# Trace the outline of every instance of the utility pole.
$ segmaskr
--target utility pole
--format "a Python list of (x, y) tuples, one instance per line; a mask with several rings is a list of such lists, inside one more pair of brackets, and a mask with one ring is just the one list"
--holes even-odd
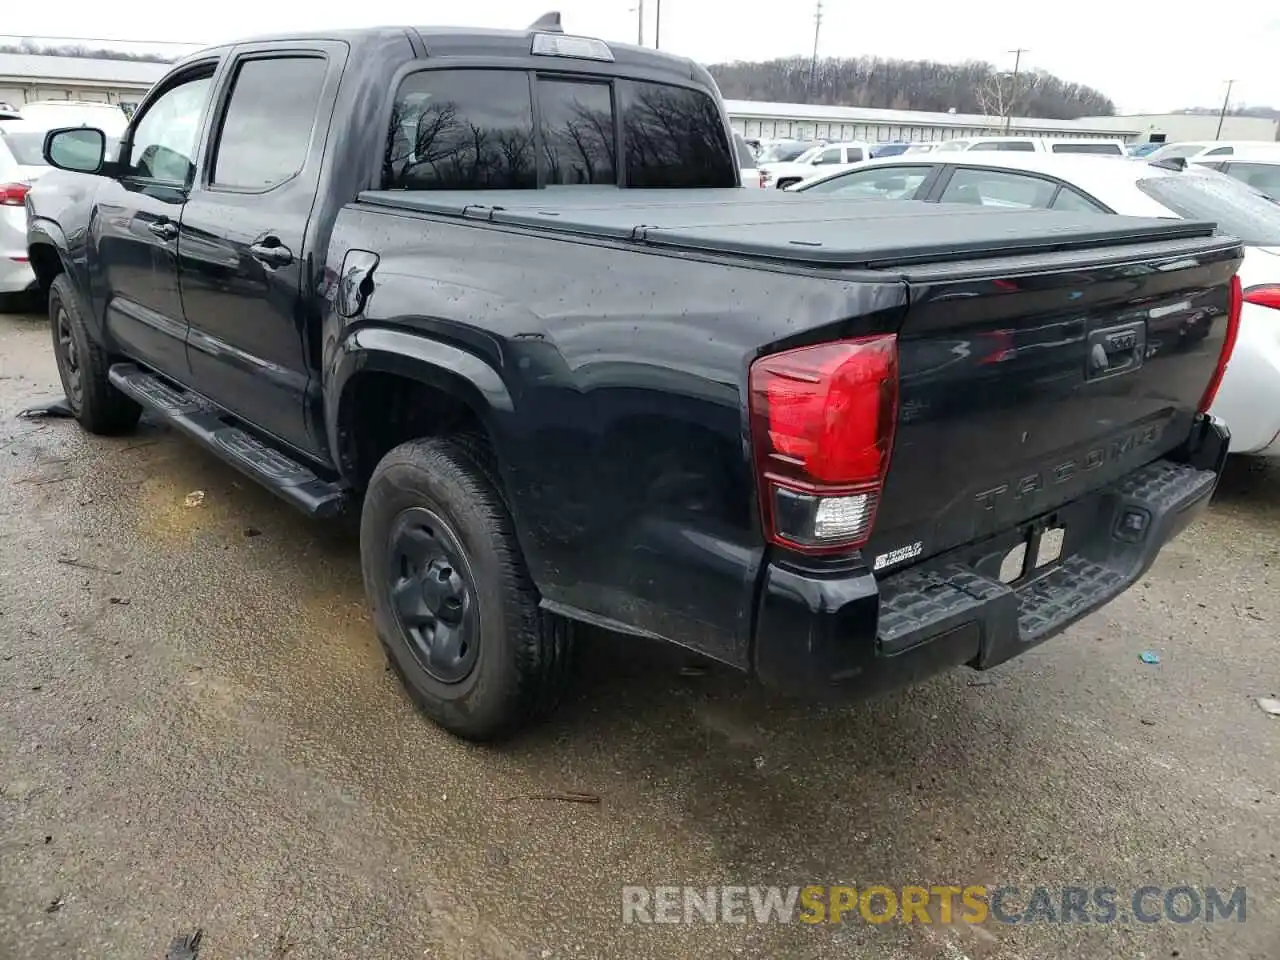
[(813, 101), (816, 83), (817, 58), (820, 30), (822, 19), (822, 0), (817, 0), (814, 17), (815, 23), (814, 41), (809, 80), (809, 99)]
[(1017, 85), (1021, 55), (1030, 51), (1026, 48), (1017, 48), (1007, 52), (1015, 54), (1015, 63), (1011, 83), (1011, 90), (1007, 105), (1002, 104), (1005, 113), (1004, 124), (1004, 134), (1009, 135), (1011, 120), (1011, 110), (1017, 94)]
[(1217, 130), (1215, 134), (1215, 140), (1220, 139), (1225, 116), (1229, 106), (1230, 97), (1234, 83), (1234, 79), (1225, 80), (1227, 87), (1218, 121)]
[(638, 26), (638, 33), (637, 46), (644, 46), (644, 0), (637, 0)]
[(656, 0), (656, 11), (655, 30), (654, 34), (655, 40), (655, 49), (660, 49), (660, 43), (661, 9), (661, 4), (662, 0)]

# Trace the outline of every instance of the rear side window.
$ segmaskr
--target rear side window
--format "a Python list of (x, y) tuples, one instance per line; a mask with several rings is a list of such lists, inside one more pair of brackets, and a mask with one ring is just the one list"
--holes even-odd
[(43, 157), (43, 144), (45, 137), (45, 131), (31, 132), (0, 134), (0, 140), (8, 149), (14, 160), (17, 164), (25, 166), (43, 166), (47, 165)]
[(1260, 163), (1235, 161), (1226, 166), (1226, 172), (1231, 176), (1242, 181), (1257, 190), (1273, 198), (1280, 199), (1280, 163)]
[(660, 84), (632, 82), (619, 84), (622, 119), (625, 129), (626, 153), (626, 184), (633, 187), (737, 187), (737, 166), (731, 154), (723, 121), (717, 103), (704, 92)]
[(1112, 143), (1101, 142), (1097, 143), (1051, 143), (1050, 148), (1052, 153), (1067, 154), (1078, 154), (1122, 156), (1124, 151), (1118, 144)]
[(978, 151), (1021, 152), (1034, 152), (1035, 148), (1033, 143), (1029, 141), (979, 141), (972, 146), (971, 150)]
[(426, 190), (481, 189), (532, 189), (538, 186), (533, 117), (528, 75), (521, 71), (475, 70), (430, 70), (406, 76), (397, 94), (392, 113), (389, 138), (384, 157), (384, 186), (389, 189)]
[(738, 163), (741, 168), (755, 168), (757, 162), (750, 148), (743, 138), (735, 134), (734, 139), (736, 152)]
[(1057, 189), (1057, 183), (1013, 172), (967, 168), (960, 168), (955, 171), (940, 199), (943, 203), (957, 203), (1011, 209), (1044, 209), (1048, 207)]
[(1280, 205), (1243, 184), (1223, 175), (1210, 173), (1200, 176), (1183, 174), (1139, 180), (1136, 184), (1144, 193), (1183, 218), (1217, 223), (1219, 233), (1237, 238), (1249, 246), (1280, 246)]
[(280, 185), (298, 174), (306, 161), (327, 67), (326, 61), (318, 57), (282, 57), (246, 60), (239, 67), (216, 147), (210, 180), (213, 185), (248, 190), (264, 190)]

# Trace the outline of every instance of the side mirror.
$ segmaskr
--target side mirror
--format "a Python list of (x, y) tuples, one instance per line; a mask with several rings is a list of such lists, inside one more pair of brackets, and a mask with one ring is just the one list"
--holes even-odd
[(43, 157), (48, 164), (58, 169), (91, 174), (99, 172), (103, 167), (106, 151), (106, 135), (102, 130), (88, 127), (72, 127), (51, 130), (46, 134), (43, 147)]

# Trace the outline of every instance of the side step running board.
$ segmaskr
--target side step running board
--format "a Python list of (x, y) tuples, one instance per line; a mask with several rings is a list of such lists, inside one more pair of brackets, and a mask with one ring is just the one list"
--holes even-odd
[(200, 396), (173, 386), (132, 364), (122, 363), (110, 367), (109, 380), (118, 389), (211, 451), (221, 459), (263, 485), (294, 506), (313, 517), (328, 518), (341, 513), (347, 506), (347, 492), (339, 484), (322, 479), (307, 467), (225, 419), (227, 415)]

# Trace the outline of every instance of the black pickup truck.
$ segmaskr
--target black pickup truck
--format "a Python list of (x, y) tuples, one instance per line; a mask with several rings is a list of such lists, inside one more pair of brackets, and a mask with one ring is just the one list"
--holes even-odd
[(482, 740), (512, 731), (552, 705), (566, 682), (576, 623), (675, 642), (786, 689), (867, 691), (960, 664), (985, 670), (1037, 644), (1124, 590), (1211, 497), (1227, 451), (1225, 426), (1206, 415), (1238, 324), (1240, 246), (1207, 224), (1052, 212), (864, 201), (740, 189), (729, 124), (710, 75), (684, 58), (567, 35), (548, 17), (525, 32), (400, 27), (251, 41), (203, 51), (178, 64), (148, 94), (111, 158), (96, 130), (51, 131), (43, 149), (54, 171), (28, 193), (30, 259), (47, 294), (58, 368), (79, 423), (96, 434), (128, 431), (145, 408), (318, 519), (360, 509), (362, 568), (378, 634), (411, 693), (429, 715), (458, 735)]

